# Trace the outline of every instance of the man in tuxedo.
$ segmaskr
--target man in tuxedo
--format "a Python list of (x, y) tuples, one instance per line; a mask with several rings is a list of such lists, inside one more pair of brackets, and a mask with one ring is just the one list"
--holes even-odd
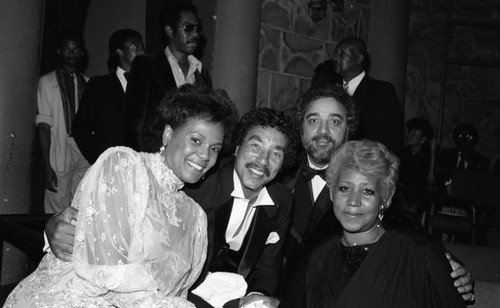
[(348, 136), (354, 132), (357, 124), (357, 116), (352, 99), (339, 85), (328, 85), (323, 87), (313, 87), (308, 90), (299, 98), (296, 113), (296, 121), (300, 128), (300, 134), (305, 153), (299, 162), (297, 168), (283, 177), (283, 183), (293, 191), (293, 199), (294, 207), (293, 220), (289, 236), (286, 243), (284, 258), (285, 266), (279, 293), (284, 297), (287, 307), (304, 307), (305, 269), (309, 252), (319, 243), (341, 231), (341, 227), (334, 215), (332, 203), (324, 176), (331, 154), (348, 139)]
[(359, 127), (354, 139), (369, 139), (378, 141), (382, 143), (390, 150), (397, 155), (401, 146), (404, 129), (403, 126), (403, 116), (402, 109), (398, 102), (397, 96), (393, 85), (389, 82), (373, 79), (365, 73), (369, 63), (369, 58), (365, 42), (359, 38), (355, 37), (348, 37), (341, 40), (336, 46), (333, 59), (335, 63), (335, 71), (343, 77), (343, 85), (346, 90), (353, 98), (359, 113)]
[[(225, 271), (238, 273), (244, 277), (248, 284), (249, 295), (243, 301), (248, 304), (254, 301), (263, 300), (273, 307), (278, 306), (278, 301), (270, 296), (276, 294), (281, 267), (283, 245), (288, 232), (291, 220), (291, 191), (279, 183), (273, 181), (282, 168), (291, 166), (294, 161), (297, 142), (293, 122), (283, 114), (270, 109), (258, 109), (248, 113), (241, 118), (236, 138), (235, 158), (224, 161), (205, 179), (185, 191), (206, 210), (209, 218), (209, 251), (205, 269), (211, 272)], [(202, 274), (200, 281), (205, 278)], [(198, 307), (204, 306), (197, 303)]]
[(147, 54), (136, 57), (132, 65), (127, 91), (124, 115), (124, 144), (140, 152), (144, 150), (143, 133), (145, 126), (149, 124), (151, 116), (167, 93), (186, 83), (199, 85), (205, 87), (212, 87), (207, 71), (202, 69), (202, 63), (192, 55), (197, 49), (202, 33), (202, 25), (195, 6), (184, 2), (175, 3), (167, 8), (164, 20), (164, 27), (168, 40), (168, 44), (165, 49), (160, 52), (152, 54)]
[(74, 137), (82, 153), (89, 163), (93, 164), (97, 159), (107, 148), (123, 144), (123, 108), (127, 83), (127, 75), (136, 56), (144, 53), (144, 46), (141, 34), (133, 29), (121, 29), (111, 35), (108, 48), (109, 52), (108, 65), (110, 73), (106, 75), (93, 77), (89, 81), (83, 95), (81, 105), (76, 115), (72, 129)]
[[(324, 176), (324, 172), (328, 166), (331, 154), (346, 141), (355, 134), (358, 121), (357, 113), (352, 99), (346, 91), (339, 85), (332, 86), (313, 87), (308, 90), (299, 98), (296, 113), (296, 121), (300, 128), (301, 139), (305, 154), (299, 162), (299, 167), (283, 176), (282, 182), (293, 191), (293, 203), (294, 207), (292, 225), (285, 245), (284, 258), (284, 269), (280, 284), (279, 293), (283, 298), (284, 307), (304, 307), (305, 275), (308, 255), (313, 248), (326, 239), (339, 233), (342, 229), (333, 212), (333, 206)], [(472, 298), (472, 280), (470, 275), (464, 267), (451, 259), (450, 263), (454, 271), (451, 276), (455, 279), (455, 285), (466, 301)], [(418, 222), (397, 213), (392, 217), (387, 217), (383, 220), (391, 227), (403, 225), (407, 228), (418, 228)]]

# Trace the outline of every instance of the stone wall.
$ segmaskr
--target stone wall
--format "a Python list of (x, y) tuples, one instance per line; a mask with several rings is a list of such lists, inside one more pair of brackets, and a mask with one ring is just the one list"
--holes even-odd
[[(407, 119), (417, 116), (423, 116), (430, 120), (437, 134), (439, 120), (442, 116), (441, 148), (454, 146), (451, 134), (454, 126), (461, 122), (469, 122), (476, 126), (480, 136), (477, 150), (487, 155), (493, 163), (500, 155), (500, 39), (500, 3), (496, 0), (411, 0), (409, 44), (406, 91), (406, 107), (405, 114)], [(443, 104), (442, 113), (440, 115), (440, 105)], [(445, 90), (441, 87), (445, 80)], [(451, 15), (447, 13), (451, 7)]]
[(368, 29), (370, 6), (370, 0), (345, 0), (345, 11), (341, 14), (333, 13), (329, 5), (326, 18), (314, 25), (308, 15), (307, 0), (262, 0), (261, 34), (259, 50), (259, 65), (257, 99), (257, 107), (271, 107), (278, 110), (284, 110), (293, 107), (300, 93), (308, 88), (315, 66), (327, 59), (331, 55), (338, 40), (350, 35), (360, 36), (367, 41), (369, 33)]

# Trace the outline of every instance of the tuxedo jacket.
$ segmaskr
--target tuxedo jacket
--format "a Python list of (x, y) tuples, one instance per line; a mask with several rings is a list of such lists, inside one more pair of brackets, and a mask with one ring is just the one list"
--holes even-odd
[(107, 75), (94, 77), (90, 79), (83, 94), (80, 106), (75, 116), (72, 131), (74, 137), (80, 150), (89, 163), (93, 164), (96, 160), (107, 148), (123, 144), (123, 108), (125, 97), (125, 93), (119, 80), (114, 71)]
[[(144, 140), (143, 131), (147, 125), (151, 125), (151, 120), (158, 106), (167, 93), (177, 88), (175, 80), (169, 63), (164, 51), (153, 54), (138, 55), (133, 61), (127, 86), (123, 126), (124, 128), (124, 141), (125, 145), (132, 148), (137, 151), (143, 151), (143, 146)], [(211, 87), (211, 82), (205, 69), (200, 73), (195, 73), (196, 84)]]
[(283, 307), (305, 307), (305, 277), (308, 255), (313, 248), (332, 236), (341, 232), (341, 226), (334, 214), (332, 202), (330, 199), (329, 190), (326, 184), (321, 192), (315, 202), (313, 202), (312, 188), (309, 182), (305, 180), (302, 169), (308, 162), (307, 157), (305, 154), (298, 164), (298, 168), (284, 175), (281, 182), (293, 191), (293, 205), (294, 209), (291, 229), (284, 250), (284, 266), (279, 288), (279, 293), (283, 300)]
[(375, 140), (380, 142), (397, 155), (399, 151), (402, 143), (402, 138), (404, 131), (402, 109), (398, 101), (395, 89), (391, 83), (374, 79), (366, 74), (352, 96), (359, 113), (359, 124), (358, 129), (355, 135), (355, 139), (366, 139)]
[[(278, 285), (281, 267), (283, 246), (289, 230), (291, 220), (292, 198), (290, 190), (278, 182), (267, 186), (267, 190), (275, 205), (271, 206), (258, 206), (246, 236), (246, 246), (242, 246), (243, 254), (238, 268), (237, 273), (243, 276), (248, 284), (248, 292), (256, 291), (271, 295), (275, 295)], [(222, 162), (217, 169), (197, 185), (185, 188), (186, 193), (202, 206), (206, 212), (208, 217), (209, 249), (205, 269), (198, 281), (203, 281), (213, 260), (214, 256), (225, 242), (225, 234), (233, 205), (233, 198), (231, 194), (234, 189), (233, 176), (234, 160), (227, 160)], [(266, 243), (271, 233), (280, 237), (276, 243)]]

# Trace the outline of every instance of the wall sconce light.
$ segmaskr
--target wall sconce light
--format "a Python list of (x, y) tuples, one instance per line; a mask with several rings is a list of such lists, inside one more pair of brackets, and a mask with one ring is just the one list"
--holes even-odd
[(344, 0), (308, 0), (308, 12), (310, 17), (315, 24), (322, 20), (326, 17), (327, 9), (328, 2), (332, 7), (332, 11), (337, 12), (342, 12), (344, 9)]

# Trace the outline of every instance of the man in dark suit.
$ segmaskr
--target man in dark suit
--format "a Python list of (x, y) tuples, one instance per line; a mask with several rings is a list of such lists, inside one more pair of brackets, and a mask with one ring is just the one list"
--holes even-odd
[(195, 6), (185, 3), (177, 3), (166, 9), (165, 24), (164, 28), (168, 39), (168, 44), (165, 49), (158, 53), (142, 55), (136, 58), (133, 63), (127, 90), (124, 119), (124, 144), (138, 151), (144, 151), (142, 130), (150, 121), (151, 116), (161, 101), (168, 92), (186, 83), (209, 87), (212, 87), (207, 71), (202, 69), (202, 63), (197, 59), (193, 55), (198, 45), (202, 32), (202, 27)]
[(109, 51), (108, 66), (110, 73), (106, 75), (93, 77), (89, 81), (83, 95), (80, 107), (76, 115), (72, 129), (73, 135), (82, 153), (89, 163), (93, 164), (97, 159), (107, 148), (123, 144), (123, 108), (127, 83), (126, 75), (129, 71), (135, 57), (144, 53), (144, 46), (141, 34), (133, 29), (122, 29), (113, 33), (110, 38), (108, 47)]
[(325, 171), (328, 166), (330, 154), (347, 140), (348, 136), (356, 130), (357, 118), (353, 101), (340, 85), (333, 85), (321, 87), (312, 87), (301, 96), (298, 101), (296, 115), (296, 120), (300, 128), (301, 140), (306, 153), (299, 163), (297, 169), (285, 175), (282, 182), (293, 190), (294, 212), (290, 235), (287, 240), (284, 259), (285, 268), (279, 293), (285, 298), (286, 307), (303, 307), (303, 294), (305, 287), (305, 281), (304, 270), (310, 250), (319, 243), (341, 231), (341, 227), (334, 215), (328, 189), (324, 177)]
[(476, 128), (472, 125), (468, 123), (462, 123), (457, 125), (453, 132), (453, 137), (456, 147), (443, 150), (437, 158), (436, 167), (436, 181), (439, 187), (444, 189), (447, 186), (451, 184), (451, 180), (455, 172), (467, 170), (470, 171), (486, 171), (489, 169), (490, 161), (486, 156), (474, 150), (475, 147), (478, 141), (478, 133)]
[(349, 37), (340, 41), (337, 45), (334, 54), (335, 69), (343, 78), (343, 83), (344, 87), (354, 100), (359, 113), (359, 125), (357, 133), (354, 139), (361, 139), (365, 138), (378, 141), (384, 144), (388, 149), (397, 154), (401, 146), (404, 129), (403, 126), (403, 116), (402, 109), (398, 102), (397, 96), (394, 87), (391, 83), (374, 79), (367, 75), (365, 71), (368, 68), (369, 58), (365, 42), (359, 38), (355, 37)]
[[(289, 230), (292, 211), (291, 204), (292, 200), (291, 191), (284, 186), (273, 181), (282, 168), (293, 165), (297, 140), (292, 121), (282, 114), (270, 109), (258, 109), (244, 115), (240, 121), (236, 141), (235, 159), (225, 160), (204, 180), (191, 187), (186, 187), (186, 192), (205, 209), (209, 218), (209, 251), (205, 269), (211, 272), (221, 271), (238, 273), (244, 277), (248, 284), (248, 291), (252, 292), (244, 300), (246, 304), (262, 299), (273, 307), (277, 307), (278, 301), (270, 296), (275, 295), (279, 280), (284, 242)], [(204, 306), (190, 295), (199, 308)], [(200, 282), (206, 277), (202, 274)]]

